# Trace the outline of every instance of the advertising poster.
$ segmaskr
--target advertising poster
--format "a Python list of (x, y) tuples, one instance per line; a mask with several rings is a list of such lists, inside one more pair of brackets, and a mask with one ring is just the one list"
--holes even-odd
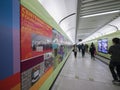
[(67, 45), (68, 41), (67, 39), (66, 42), (64, 36), (57, 31), (53, 29), (38, 17), (29, 10), (23, 6), (21, 6), (20, 9), (20, 23), (21, 27), (20, 34), (20, 44), (21, 58), (20, 56), (21, 62), (21, 74), (22, 80), (21, 78), (22, 83), (21, 84), (22, 90), (28, 90), (32, 88), (34, 88), (40, 84), (39, 82), (41, 82), (42, 85), (47, 79), (56, 67), (58, 66), (65, 56), (65, 52), (66, 54), (68, 49)]
[(63, 43), (64, 41), (64, 37), (57, 31), (53, 29), (53, 33), (52, 44), (53, 51), (54, 63), (54, 68), (56, 68), (59, 63), (63, 60), (64, 54), (64, 47)]
[(98, 51), (104, 53), (108, 53), (108, 40), (106, 39), (101, 39), (99, 40), (98, 41)]
[[(21, 5), (20, 16), (21, 31), (19, 32), (21, 33), (20, 35), (21, 39), (20, 37), (21, 43), (20, 41), (21, 46), (20, 51), (21, 49), (21, 69), (22, 85), (21, 83), (22, 90), (28, 90), (38, 81), (39, 81), (41, 77), (42, 79), (42, 75), (46, 74), (49, 69), (53, 66), (52, 49), (52, 27), (51, 27), (48, 25), (38, 17), (26, 8), (25, 7)], [(48, 76), (44, 78), (46, 78), (46, 79), (50, 76)]]
[(44, 56), (44, 62), (45, 72), (49, 70), (49, 68), (53, 67), (53, 63), (55, 63), (53, 61), (52, 52), (48, 52), (50, 53), (46, 53)]
[(36, 80), (40, 80), (39, 79), (44, 73), (44, 63), (41, 63), (35, 66), (31, 69), (31, 81), (32, 85), (36, 82), (38, 81)]
[(33, 68), (32, 67), (31, 77), (31, 81), (33, 85), (40, 77), (40, 73), (41, 75), (40, 70), (40, 65), (37, 66)]
[(101, 42), (102, 46), (102, 52), (104, 53), (108, 53), (108, 40), (106, 39), (102, 39), (102, 44)]
[(29, 90), (29, 88), (33, 86), (41, 77), (44, 73), (44, 63), (43, 62), (41, 63), (36, 65), (32, 67), (21, 73), (22, 81), (21, 85), (22, 83), (22, 90)]
[(55, 30), (53, 30), (53, 35), (52, 42), (52, 46), (54, 57), (56, 57), (58, 53), (57, 54), (59, 45), (59, 39), (58, 32)]
[[(21, 60), (23, 60), (37, 55), (41, 55), (46, 52), (51, 51), (53, 50), (49, 48), (50, 49), (42, 48), (47, 46), (44, 46), (46, 45), (40, 46), (38, 45), (36, 47), (32, 45), (39, 44), (40, 43), (42, 45), (42, 44), (51, 43), (52, 37), (52, 27), (49, 26), (40, 19), (35, 15), (27, 9), (25, 7), (21, 6), (21, 20), (20, 18), (21, 22)], [(36, 50), (33, 49), (37, 48), (36, 49)], [(47, 38), (48, 40), (45, 39)], [(39, 50), (44, 50), (42, 51)]]
[(36, 34), (32, 34), (32, 43), (31, 44), (33, 57), (35, 54), (36, 56), (38, 52), (38, 54), (43, 54), (48, 52), (51, 51), (52, 51), (52, 39), (47, 37)]
[(63, 60), (64, 56), (64, 48), (65, 50), (64, 45), (64, 38), (62, 34), (58, 33), (59, 35), (59, 42), (58, 53), (59, 57), (60, 55), (59, 62), (61, 62)]

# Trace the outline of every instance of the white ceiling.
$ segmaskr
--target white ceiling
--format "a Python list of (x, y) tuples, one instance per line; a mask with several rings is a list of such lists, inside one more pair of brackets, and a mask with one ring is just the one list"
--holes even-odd
[[(78, 39), (84, 39), (82, 40), (88, 39), (92, 35), (97, 32), (98, 33), (97, 31), (102, 32), (99, 30), (103, 29), (104, 25), (106, 28), (106, 25), (110, 24), (109, 27), (110, 28), (110, 27), (115, 29), (114, 25), (117, 25), (115, 26), (120, 27), (120, 25), (119, 26), (118, 22), (120, 23), (120, 18), (119, 20), (115, 18), (118, 18), (120, 14), (120, 0), (38, 0), (48, 12), (60, 26), (63, 30), (69, 37), (73, 43), (78, 42)], [(93, 15), (100, 14), (102, 13), (104, 15), (91, 16), (89, 15)], [(111, 22), (116, 19), (115, 23)], [(104, 14), (107, 12), (112, 12), (112, 13), (110, 13)], [(112, 30), (110, 29), (109, 30), (112, 32)], [(111, 11), (115, 11), (117, 12), (113, 12)]]
[(75, 36), (76, 22), (76, 18), (77, 4), (77, 0), (39, 0), (39, 1), (43, 6), (49, 13), (60, 26), (63, 30), (68, 36), (73, 43), (75, 40)]
[(113, 13), (115, 14), (110, 14), (97, 16), (84, 18), (79, 18), (79, 22), (80, 20), (78, 29), (77, 33), (80, 33), (78, 34), (77, 35), (78, 40), (79, 38), (82, 39), (84, 39), (89, 36), (93, 33), (101, 28), (113, 20), (118, 14), (119, 13)]

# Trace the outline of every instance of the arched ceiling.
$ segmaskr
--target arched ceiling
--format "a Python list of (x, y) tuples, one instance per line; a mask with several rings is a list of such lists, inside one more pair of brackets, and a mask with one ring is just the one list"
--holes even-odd
[[(120, 13), (120, 0), (38, 0), (49, 13), (69, 37), (73, 43), (77, 43), (79, 38), (83, 40), (88, 38), (96, 32), (102, 28), (109, 24), (114, 20), (119, 17)], [(113, 28), (112, 26), (111, 24), (111, 28)], [(118, 23), (117, 21), (116, 25)]]

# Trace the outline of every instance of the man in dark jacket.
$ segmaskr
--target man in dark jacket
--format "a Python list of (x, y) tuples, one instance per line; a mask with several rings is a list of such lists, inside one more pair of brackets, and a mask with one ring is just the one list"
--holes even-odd
[(114, 84), (119, 83), (120, 85), (120, 39), (118, 38), (114, 38), (112, 39), (113, 45), (109, 48), (109, 52), (107, 53), (111, 54), (111, 60), (109, 66), (111, 72), (114, 80), (113, 79), (113, 83), (116, 83)]

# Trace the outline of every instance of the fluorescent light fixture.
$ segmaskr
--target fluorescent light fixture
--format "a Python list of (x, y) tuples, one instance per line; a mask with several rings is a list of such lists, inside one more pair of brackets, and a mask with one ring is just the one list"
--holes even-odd
[(120, 10), (116, 10), (116, 11), (107, 12), (95, 14), (83, 16), (79, 18), (84, 18), (96, 16), (109, 14), (113, 13), (117, 13), (120, 12)]

